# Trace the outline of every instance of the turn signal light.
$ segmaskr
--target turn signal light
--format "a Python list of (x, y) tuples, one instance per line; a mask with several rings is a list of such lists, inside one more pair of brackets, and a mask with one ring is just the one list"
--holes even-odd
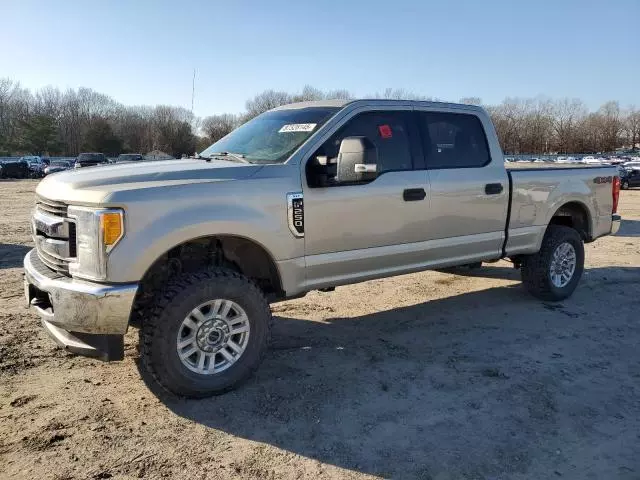
[(113, 246), (121, 237), (123, 232), (122, 221), (122, 214), (119, 212), (106, 212), (101, 215), (101, 229), (103, 233), (104, 246)]

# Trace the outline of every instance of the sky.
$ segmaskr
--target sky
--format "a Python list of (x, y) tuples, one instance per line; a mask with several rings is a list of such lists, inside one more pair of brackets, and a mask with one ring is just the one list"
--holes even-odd
[(592, 110), (608, 100), (618, 100), (622, 106), (640, 105), (640, 0), (437, 0), (321, 0), (218, 1), (173, 0), (0, 0), (3, 40), (0, 46), (0, 78), (8, 77), (33, 90), (48, 85), (64, 88), (89, 87), (127, 105), (169, 104), (191, 108), (192, 76), (196, 69), (194, 113), (199, 116), (244, 111), (245, 100), (266, 89), (299, 91), (307, 84), (324, 90), (345, 89), (362, 98), (393, 87), (451, 102), (464, 97), (480, 97), (485, 104), (498, 104), (506, 97), (580, 97)]

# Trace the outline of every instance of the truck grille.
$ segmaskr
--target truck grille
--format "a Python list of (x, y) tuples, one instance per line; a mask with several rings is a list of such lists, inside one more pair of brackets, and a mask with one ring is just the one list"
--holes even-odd
[(51, 214), (55, 216), (63, 217), (63, 218), (67, 216), (67, 208), (68, 206), (64, 203), (56, 201), (45, 199), (43, 197), (37, 196), (36, 199), (36, 204), (37, 208), (43, 211)]
[(33, 238), (38, 256), (42, 263), (52, 270), (65, 275), (69, 275), (69, 264), (76, 259), (76, 226), (73, 220), (67, 217), (67, 204), (38, 196), (36, 200), (36, 206), (32, 220), (32, 226)]

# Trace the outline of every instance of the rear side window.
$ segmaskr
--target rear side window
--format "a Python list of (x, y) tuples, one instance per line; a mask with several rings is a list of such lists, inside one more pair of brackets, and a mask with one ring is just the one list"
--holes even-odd
[(413, 169), (407, 125), (407, 113), (403, 111), (394, 112), (385, 111), (367, 112), (359, 114), (352, 118), (325, 143), (318, 153), (333, 158), (337, 157), (341, 141), (347, 137), (364, 136), (375, 145), (377, 152), (377, 170), (378, 174), (388, 171), (409, 170)]
[(466, 114), (427, 112), (418, 112), (419, 124), (427, 168), (433, 169), (482, 167), (489, 163), (490, 157), (486, 135), (478, 116)]

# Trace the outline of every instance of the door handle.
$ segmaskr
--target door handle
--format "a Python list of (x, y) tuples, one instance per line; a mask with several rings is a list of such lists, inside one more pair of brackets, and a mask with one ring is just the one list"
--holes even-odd
[(426, 196), (426, 191), (422, 188), (416, 188), (412, 189), (405, 189), (403, 192), (403, 201), (419, 201), (423, 200)]
[(485, 185), (485, 194), (489, 195), (493, 195), (502, 193), (503, 189), (503, 185), (500, 183), (491, 183)]

